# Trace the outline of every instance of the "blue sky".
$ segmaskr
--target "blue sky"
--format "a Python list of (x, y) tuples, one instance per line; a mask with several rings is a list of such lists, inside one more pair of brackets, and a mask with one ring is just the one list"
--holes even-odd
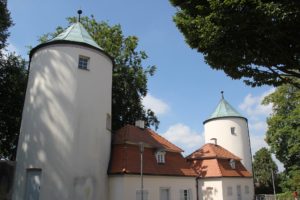
[(252, 88), (246, 85), (240, 80), (233, 80), (222, 72), (213, 70), (205, 63), (201, 54), (192, 49), (185, 43), (183, 35), (179, 32), (172, 20), (174, 14), (176, 10), (168, 1), (122, 0), (103, 0), (99, 1), (85, 0), (48, 1), (30, 0), (8, 0), (8, 6), (15, 24), (10, 30), (9, 51), (15, 51), (28, 59), (26, 46), (30, 45), (34, 46), (38, 44), (37, 40), (42, 34), (54, 31), (57, 26), (67, 27), (66, 17), (75, 16), (79, 8), (83, 10), (83, 15), (94, 15), (97, 20), (103, 20), (111, 24), (121, 24), (124, 35), (136, 35), (139, 39), (139, 49), (147, 51), (149, 58), (144, 65), (157, 65), (157, 71), (155, 75), (149, 78), (148, 86), (149, 90), (148, 95), (144, 100), (144, 105), (153, 109), (157, 114), (161, 123), (158, 132), (186, 151), (186, 155), (203, 145), (203, 121), (213, 112), (221, 97), (220, 91), (224, 91), (225, 99), (249, 120), (252, 149), (253, 154), (261, 147), (266, 145), (263, 139), (267, 127), (265, 121), (271, 110), (271, 106), (260, 106), (260, 100), (274, 89), (269, 87)]

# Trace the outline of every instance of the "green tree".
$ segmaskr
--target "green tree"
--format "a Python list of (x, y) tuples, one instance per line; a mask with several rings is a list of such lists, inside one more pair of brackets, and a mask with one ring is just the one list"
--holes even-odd
[(263, 104), (273, 104), (273, 112), (271, 116), (267, 119), (268, 129), (266, 133), (266, 141), (270, 146), (272, 151), (276, 156), (284, 165), (287, 170), (291, 167), (296, 166), (300, 166), (300, 105), (300, 89), (288, 84), (278, 87), (275, 92), (269, 95), (263, 100)]
[(258, 194), (266, 194), (273, 193), (272, 172), (273, 172), (275, 178), (278, 170), (277, 166), (273, 160), (270, 151), (266, 148), (264, 147), (259, 150), (255, 153), (253, 162), (254, 178), (256, 187), (255, 188), (255, 193)]
[(0, 66), (0, 158), (8, 159), (11, 160), (15, 160), (17, 146), (21, 120), (23, 106), (26, 88), (27, 82), (27, 71), (25, 61), (19, 57), (13, 54), (10, 54), (5, 56), (1, 61)]
[[(10, 14), (7, 8), (7, 1), (5, 0), (0, 0), (0, 50), (1, 50), (6, 46), (6, 42), (7, 38), (9, 35), (8, 28), (12, 25), (12, 21), (10, 15)], [(2, 55), (2, 51), (0, 51), (0, 56)]]
[(173, 6), (178, 7), (174, 20), (177, 26), (184, 36), (186, 41), (191, 47), (204, 55), (205, 60), (213, 69), (222, 70), (229, 76), (234, 79), (243, 79), (246, 84), (254, 87), (263, 85), (264, 84), (278, 86), (287, 83), (291, 83), (300, 88), (300, 84), (293, 78), (300, 78), (300, 8), (300, 0), (276, 0), (278, 1), (267, 0), (170, 0)]
[(263, 100), (263, 104), (273, 104), (273, 112), (271, 116), (267, 119), (268, 129), (266, 136), (266, 141), (270, 146), (272, 151), (276, 156), (284, 165), (286, 171), (282, 174), (283, 180), (280, 186), (286, 191), (294, 191), (300, 189), (300, 183), (299, 185), (300, 177), (300, 117), (300, 89), (290, 84), (286, 84), (281, 86), (277, 88), (275, 92), (269, 95)]
[[(115, 25), (111, 26), (105, 22), (97, 22), (93, 16), (89, 17), (81, 17), (81, 22), (86, 29), (97, 43), (101, 47), (114, 58), (115, 64), (113, 70), (112, 102), (112, 121), (113, 131), (127, 124), (134, 124), (135, 121), (140, 119), (146, 121), (146, 127), (153, 126), (158, 129), (159, 122), (153, 111), (149, 109), (146, 110), (142, 104), (142, 98), (146, 96), (147, 92), (147, 80), (148, 76), (152, 76), (154, 74), (156, 67), (154, 66), (143, 66), (143, 61), (147, 59), (147, 54), (143, 51), (138, 51), (138, 38), (135, 36), (124, 36), (120, 25)], [(64, 30), (62, 27), (57, 27), (56, 31), (53, 33), (43, 35), (40, 39), (41, 42), (45, 42), (59, 34)], [(70, 17), (68, 20), (69, 24), (73, 23), (77, 21), (77, 17)]]

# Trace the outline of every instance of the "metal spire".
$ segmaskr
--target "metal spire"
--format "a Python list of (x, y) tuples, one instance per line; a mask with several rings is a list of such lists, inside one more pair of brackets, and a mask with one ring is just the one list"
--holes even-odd
[(78, 15), (78, 22), (80, 22), (80, 15), (82, 14), (82, 10), (79, 10), (77, 11)]
[(221, 94), (223, 100), (224, 98), (224, 91), (221, 91)]

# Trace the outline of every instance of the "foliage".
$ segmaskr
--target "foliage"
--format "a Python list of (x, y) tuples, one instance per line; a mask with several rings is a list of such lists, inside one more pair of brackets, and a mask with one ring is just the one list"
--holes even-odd
[(287, 192), (294, 191), (300, 191), (300, 168), (299, 166), (295, 166), (286, 171), (281, 173), (282, 178), (281, 179), (280, 187), (281, 187), (283, 191)]
[[(7, 1), (5, 0), (0, 0), (0, 49), (1, 50), (6, 46), (6, 42), (7, 38), (9, 35), (8, 29), (12, 24), (12, 22), (9, 11), (7, 9)], [(0, 50), (0, 56), (2, 55), (2, 53)]]
[(269, 95), (263, 100), (263, 104), (267, 105), (271, 103), (273, 106), (273, 112), (271, 116), (267, 119), (268, 129), (266, 136), (266, 141), (270, 146), (272, 151), (276, 156), (284, 165), (285, 169), (290, 170), (288, 169), (294, 166), (300, 166), (300, 105), (300, 89), (288, 84), (278, 87), (275, 92)]
[(15, 159), (21, 120), (23, 105), (25, 94), (27, 82), (27, 71), (25, 65), (25, 61), (19, 57), (13, 54), (10, 54), (1, 59), (0, 66), (0, 158), (8, 159), (13, 160)]
[(275, 1), (267, 0), (186, 0), (169, 0), (173, 5), (178, 8), (174, 20), (178, 28), (184, 35), (187, 43), (194, 49), (204, 54), (205, 61), (214, 69), (222, 70), (229, 76), (234, 79), (243, 79), (247, 85), (256, 86), (260, 86), (264, 84), (278, 86), (287, 83), (291, 83), (300, 88), (300, 84), (293, 78), (300, 78), (300, 14), (300, 0), (279, 0)]
[(275, 180), (277, 180), (276, 176), (277, 172), (278, 171), (277, 166), (273, 160), (272, 159), (271, 154), (267, 148), (262, 148), (256, 152), (254, 156), (253, 167), (255, 184), (259, 185), (255, 188), (255, 193), (258, 194), (268, 194), (273, 193), (272, 172), (273, 172)]
[[(140, 119), (145, 121), (147, 127), (154, 126), (157, 130), (159, 122), (153, 111), (149, 109), (147, 111), (142, 104), (142, 98), (146, 96), (147, 92), (147, 77), (153, 75), (155, 71), (155, 66), (151, 66), (143, 67), (143, 61), (147, 59), (147, 54), (143, 51), (138, 51), (138, 38), (135, 36), (124, 36), (120, 25), (109, 26), (107, 22), (97, 22), (93, 16), (89, 17), (82, 17), (81, 22), (86, 29), (97, 43), (101, 47), (114, 58), (115, 64), (113, 70), (112, 107), (112, 121), (113, 131), (127, 124), (134, 124), (135, 121)], [(54, 33), (47, 34), (43, 35), (40, 39), (41, 42), (45, 42), (49, 39), (54, 37), (63, 31), (63, 27), (58, 27)], [(78, 21), (74, 16), (68, 19), (70, 24)]]
[(284, 192), (286, 193), (281, 193), (276, 195), (276, 199), (279, 200), (294, 200), (294, 198), (292, 192)]

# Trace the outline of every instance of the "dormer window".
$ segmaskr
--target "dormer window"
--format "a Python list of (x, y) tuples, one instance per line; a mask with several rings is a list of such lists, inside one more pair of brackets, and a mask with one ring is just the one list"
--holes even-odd
[(81, 56), (80, 54), (79, 58), (78, 67), (80, 69), (88, 70), (88, 66), (90, 58), (85, 56)]
[(230, 159), (229, 163), (232, 169), (235, 169), (236, 167), (236, 165), (235, 160), (231, 159)]
[(164, 151), (157, 151), (155, 156), (156, 156), (157, 163), (160, 164), (164, 164), (165, 162), (165, 156), (166, 152)]

